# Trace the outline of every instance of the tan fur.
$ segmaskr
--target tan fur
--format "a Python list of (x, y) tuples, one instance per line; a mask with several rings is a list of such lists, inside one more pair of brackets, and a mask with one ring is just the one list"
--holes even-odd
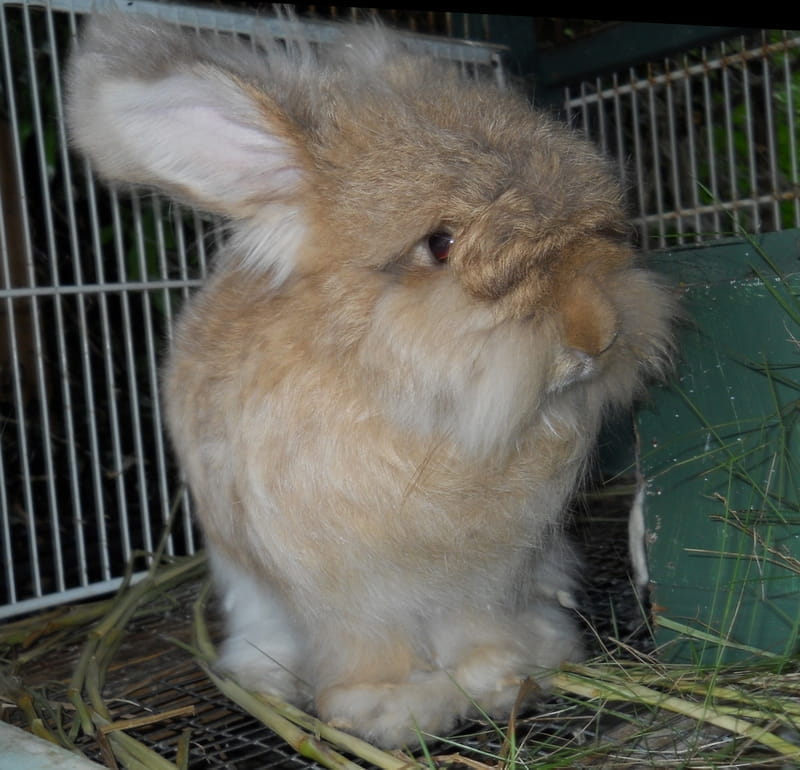
[[(388, 746), (414, 740), (414, 727), (443, 732), (475, 709), (462, 690), (498, 717), (508, 712), (521, 681), (580, 654), (579, 634), (565, 607), (573, 584), (570, 550), (560, 526), (608, 408), (630, 405), (647, 374), (658, 373), (669, 356), (672, 301), (649, 274), (637, 267), (626, 243), (621, 189), (596, 149), (530, 107), (523, 98), (406, 51), (398, 37), (378, 27), (343, 29), (343, 43), (318, 53), (268, 47), (264, 58), (224, 41), (200, 40), (152, 22), (102, 17), (94, 22), (70, 64), (68, 118), (73, 141), (111, 181), (145, 183), (234, 219), (231, 238), (208, 285), (186, 304), (164, 372), (164, 400), (172, 440), (193, 493), (230, 624), (220, 664), (259, 687), (302, 702), (313, 698), (322, 717)], [(454, 238), (447, 265), (437, 264), (428, 251), (428, 236), (445, 231)]]

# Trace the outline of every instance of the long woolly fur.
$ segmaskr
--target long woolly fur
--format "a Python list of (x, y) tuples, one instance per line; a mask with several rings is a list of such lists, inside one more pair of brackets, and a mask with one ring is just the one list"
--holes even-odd
[[(646, 379), (668, 365), (673, 301), (652, 275), (638, 267), (627, 243), (621, 190), (600, 153), (565, 127), (532, 109), (523, 97), (406, 50), (401, 38), (378, 25), (342, 27), (340, 43), (327, 47), (266, 44), (259, 54), (226, 38), (202, 38), (149, 19), (112, 15), (92, 18), (69, 64), (67, 118), (73, 143), (111, 183), (145, 185), (231, 219), (231, 237), (208, 284), (186, 304), (164, 371), (164, 398), (170, 433), (195, 499), (229, 626), (219, 663), (251, 685), (314, 706), (323, 718), (388, 746), (414, 741), (414, 724), (429, 732), (447, 732), (477, 704), (498, 717), (509, 711), (521, 680), (581, 655), (579, 635), (569, 610), (573, 560), (560, 527), (608, 408), (630, 405)], [(453, 236), (447, 264), (437, 264), (428, 243), (437, 231)]]

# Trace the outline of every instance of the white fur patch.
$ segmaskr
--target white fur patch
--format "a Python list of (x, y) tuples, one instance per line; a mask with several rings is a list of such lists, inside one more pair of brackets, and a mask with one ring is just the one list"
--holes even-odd
[(644, 499), (646, 492), (646, 483), (642, 480), (638, 486), (629, 514), (628, 534), (629, 538), (629, 550), (633, 571), (635, 585), (640, 592), (644, 591), (649, 581), (649, 575), (645, 545), (645, 538), (646, 530), (644, 518)]
[(264, 211), (257, 219), (233, 233), (231, 237), (230, 246), (226, 253), (232, 255), (241, 267), (258, 275), (271, 271), (271, 286), (276, 289), (287, 280), (297, 265), (298, 254), (306, 237), (308, 229), (297, 208), (275, 204)]
[(418, 673), (414, 681), (399, 683), (369, 683), (331, 688), (322, 695), (319, 702), (320, 716), (335, 727), (354, 732), (373, 742), (386, 746), (415, 745), (418, 741), (417, 725), (429, 734), (444, 735), (451, 731), (457, 721), (470, 710), (471, 703), (445, 671)]
[(220, 668), (230, 673), (249, 689), (277, 695), (293, 703), (304, 704), (310, 697), (299, 673), (304, 653), (303, 646), (285, 608), (265, 583), (256, 580), (217, 552), (209, 545), (208, 550), (214, 575), (226, 616), (228, 636), (222, 645), (218, 663)]
[(226, 208), (226, 213), (236, 215), (236, 207), (270, 192), (296, 188), (300, 173), (285, 141), (266, 127), (255, 103), (220, 73), (212, 70), (174, 74), (154, 82), (138, 82), (134, 80), (111, 81), (102, 85), (96, 95), (95, 109), (103, 119), (102, 125), (121, 157), (108, 159), (107, 163), (126, 162), (129, 155), (141, 168), (139, 174), (161, 180), (187, 192), (201, 202), (213, 202), (213, 208)]

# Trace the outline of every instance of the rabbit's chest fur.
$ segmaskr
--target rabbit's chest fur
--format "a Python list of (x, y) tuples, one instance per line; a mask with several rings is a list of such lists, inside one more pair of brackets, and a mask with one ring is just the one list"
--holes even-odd
[[(531, 419), (512, 444), (490, 454), (462, 444), (429, 416), (425, 432), (375, 384), (376, 373), (359, 363), (358, 322), (349, 318), (353, 344), (329, 346), (330, 314), (304, 309), (307, 287), (294, 299), (248, 289), (248, 283), (226, 276), (201, 293), (184, 315), (166, 376), (166, 402), (173, 435), (198, 503), (205, 530), (214, 541), (231, 543), (239, 559), (246, 557), (255, 568), (286, 577), (316, 593), (326, 587), (339, 592), (380, 575), (419, 573), (428, 596), (439, 579), (447, 590), (466, 580), (485, 587), (501, 562), (504, 585), (510, 565), (527, 566), (529, 549), (544, 549), (581, 472), (592, 432), (590, 425), (556, 427), (545, 421)], [(400, 380), (413, 381), (415, 374), (397, 363)], [(321, 563), (318, 555), (328, 549), (338, 555), (331, 563)], [(265, 323), (264, 302), (274, 305), (273, 323)], [(214, 297), (215, 312), (210, 315), (206, 306), (208, 296)], [(470, 409), (469, 401), (447, 407)], [(286, 316), (292, 319), (291, 333), (286, 331)], [(197, 365), (205, 357), (215, 366)], [(231, 307), (229, 319), (220, 308)]]

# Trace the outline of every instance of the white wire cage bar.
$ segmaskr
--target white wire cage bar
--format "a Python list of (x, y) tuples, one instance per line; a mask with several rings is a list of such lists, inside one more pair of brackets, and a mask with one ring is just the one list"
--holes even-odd
[[(82, 15), (93, 7), (93, 0), (2, 2), (0, 9), (0, 354), (0, 618), (106, 592), (118, 586), (133, 556), (153, 552), (168, 521), (173, 520), (165, 550), (169, 554), (193, 553), (199, 545), (190, 520), (190, 504), (172, 462), (164, 433), (158, 393), (159, 362), (181, 301), (205, 279), (208, 261), (225, 233), (220, 223), (147, 194), (119, 194), (94, 183), (89, 166), (70, 154), (65, 137), (62, 107), (62, 68)], [(125, 1), (120, 10), (149, 13), (193, 28), (259, 39), (300, 35), (322, 46), (338, 33), (338, 24), (304, 20), (299, 27), (279, 18), (177, 4)], [(422, 54), (453, 60), (469, 72), (483, 71), (503, 83), (501, 47), (415, 35), (409, 40)]]
[(800, 227), (800, 181), (798, 159), (798, 121), (800, 117), (800, 33), (783, 30), (762, 30), (653, 63), (598, 78), (565, 89), (564, 105), (568, 118), (618, 160), (621, 174), (628, 180), (634, 219), (643, 248), (660, 248), (704, 242), (743, 231), (754, 233)]

